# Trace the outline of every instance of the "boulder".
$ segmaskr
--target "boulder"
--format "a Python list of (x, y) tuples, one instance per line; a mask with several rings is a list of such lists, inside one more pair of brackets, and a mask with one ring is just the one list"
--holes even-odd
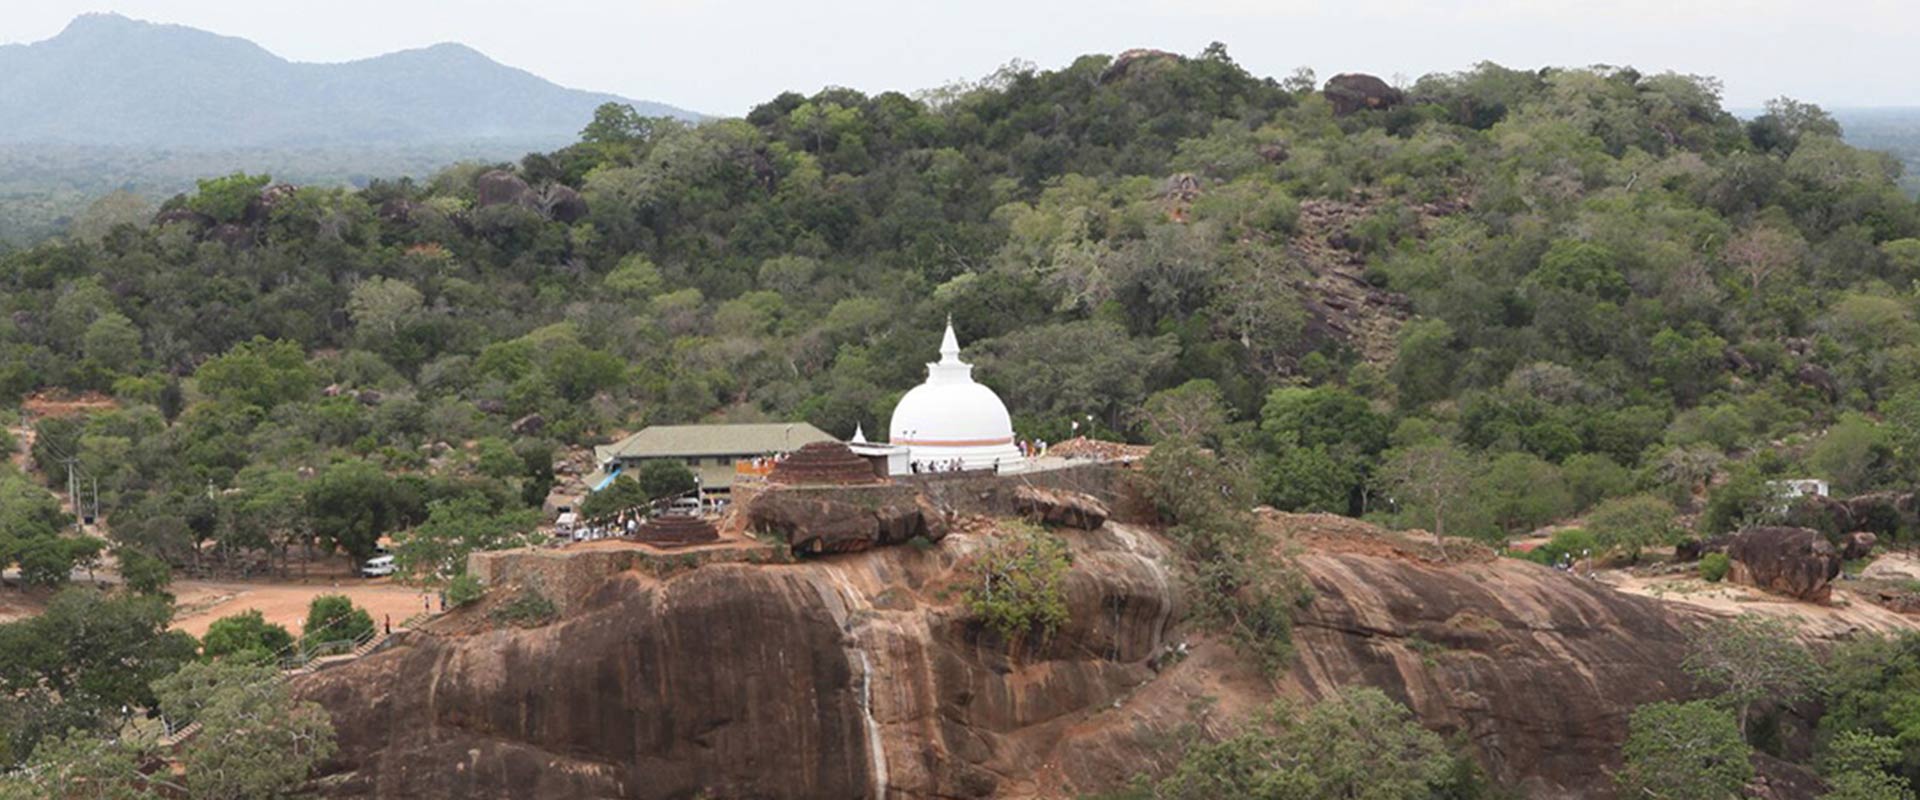
[(491, 170), (479, 176), (475, 181), (478, 207), (487, 207), (501, 205), (515, 205), (532, 206), (534, 192), (528, 184), (518, 176), (508, 170)]
[(1358, 73), (1347, 73), (1334, 76), (1326, 84), (1323, 93), (1332, 105), (1336, 116), (1345, 116), (1364, 110), (1375, 110), (1391, 108), (1404, 102), (1405, 98), (1402, 92), (1375, 76)]
[(1826, 397), (1829, 402), (1836, 401), (1839, 397), (1839, 389), (1836, 381), (1828, 370), (1816, 364), (1809, 362), (1804, 362), (1796, 369), (1796, 378), (1802, 383), (1818, 390)]
[(519, 436), (538, 435), (544, 428), (544, 417), (536, 412), (522, 417), (514, 421), (510, 426), (511, 432)]
[(1148, 66), (1155, 64), (1178, 64), (1182, 59), (1181, 55), (1161, 50), (1146, 48), (1137, 48), (1124, 51), (1117, 55), (1107, 68), (1103, 70), (1098, 79), (1099, 83), (1106, 84), (1140, 74), (1146, 73)]
[(1082, 493), (1063, 490), (1052, 490), (1029, 486), (1020, 486), (1015, 493), (1015, 503), (1020, 513), (1037, 520), (1046, 525), (1091, 530), (1101, 527), (1110, 515), (1108, 507), (1098, 499)]
[(1730, 578), (1736, 582), (1754, 586), (1770, 592), (1813, 602), (1825, 602), (1831, 597), (1831, 583), (1839, 574), (1842, 561), (1840, 552), (1818, 532), (1804, 528), (1782, 527), (1759, 527), (1742, 531), (1731, 538), (1727, 551), (1732, 560)]
[(754, 497), (746, 513), (751, 530), (781, 536), (797, 554), (813, 554), (855, 552), (886, 545), (901, 544), (918, 537), (934, 542), (944, 538), (950, 529), (948, 516), (911, 487), (897, 486), (851, 487), (823, 490), (773, 488)]
[(1697, 561), (1706, 554), (1713, 553), (1724, 553), (1730, 540), (1729, 536), (1717, 536), (1704, 539), (1696, 538), (1687, 538), (1676, 545), (1675, 560), (1682, 562)]
[(1841, 557), (1844, 561), (1851, 561), (1868, 557), (1872, 552), (1877, 543), (1877, 537), (1874, 533), (1866, 531), (1857, 531), (1846, 534), (1842, 539), (1840, 549)]
[(586, 201), (577, 191), (565, 185), (556, 183), (547, 185), (540, 193), (540, 206), (543, 212), (549, 219), (566, 224), (571, 224), (585, 218), (589, 210)]

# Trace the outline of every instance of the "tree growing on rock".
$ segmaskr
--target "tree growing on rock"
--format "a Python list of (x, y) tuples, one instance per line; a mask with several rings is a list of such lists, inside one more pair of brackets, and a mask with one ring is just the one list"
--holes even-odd
[(1697, 680), (1720, 688), (1719, 700), (1733, 710), (1738, 729), (1744, 736), (1752, 707), (1764, 699), (1787, 705), (1811, 696), (1820, 684), (1822, 669), (1809, 652), (1796, 641), (1793, 630), (1783, 621), (1745, 613), (1736, 618), (1717, 620), (1696, 630), (1691, 636), (1688, 655), (1682, 663), (1683, 669)]
[(1281, 670), (1291, 655), (1292, 611), (1312, 599), (1310, 589), (1296, 570), (1275, 551), (1278, 544), (1258, 530), (1250, 510), (1255, 495), (1254, 482), (1243, 461), (1230, 454), (1223, 457), (1184, 440), (1172, 439), (1159, 442), (1144, 463), (1149, 492), (1163, 515), (1174, 523), (1167, 532), (1180, 546), (1200, 618), (1226, 631), (1238, 647), (1254, 656), (1269, 673)]
[(1445, 524), (1449, 513), (1463, 498), (1472, 484), (1475, 471), (1471, 459), (1451, 442), (1431, 442), (1406, 447), (1393, 454), (1382, 468), (1381, 477), (1395, 499), (1401, 503), (1405, 512), (1429, 526), (1444, 559)]
[(1073, 562), (1066, 541), (1055, 533), (1017, 522), (1009, 534), (994, 538), (969, 564), (966, 603), (970, 611), (1003, 637), (1013, 641), (1031, 632), (1047, 638), (1070, 618), (1064, 583)]

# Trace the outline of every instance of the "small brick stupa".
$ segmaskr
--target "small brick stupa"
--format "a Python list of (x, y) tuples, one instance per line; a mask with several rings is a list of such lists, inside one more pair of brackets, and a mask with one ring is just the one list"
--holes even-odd
[(870, 462), (853, 453), (845, 444), (838, 442), (813, 442), (805, 445), (776, 464), (768, 477), (769, 483), (791, 485), (844, 485), (876, 483), (882, 481)]
[(632, 538), (639, 542), (665, 548), (689, 546), (719, 540), (718, 531), (711, 522), (701, 516), (678, 514), (665, 514), (648, 519), (638, 527)]

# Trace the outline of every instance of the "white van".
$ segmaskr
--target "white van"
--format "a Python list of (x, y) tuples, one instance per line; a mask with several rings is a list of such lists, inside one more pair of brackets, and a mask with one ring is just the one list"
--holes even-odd
[(380, 555), (366, 561), (361, 569), (361, 574), (368, 578), (392, 575), (396, 571), (394, 556), (390, 555)]

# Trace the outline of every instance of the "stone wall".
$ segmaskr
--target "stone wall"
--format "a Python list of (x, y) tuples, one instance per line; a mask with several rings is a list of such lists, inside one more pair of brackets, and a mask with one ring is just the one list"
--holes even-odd
[(916, 485), (934, 505), (959, 512), (995, 516), (1018, 516), (1021, 510), (1016, 494), (1020, 487), (1029, 486), (1047, 490), (1077, 492), (1094, 497), (1107, 505), (1116, 521), (1141, 522), (1153, 517), (1151, 507), (1137, 487), (1135, 471), (1110, 463), (1089, 462), (1050, 470), (1003, 475), (958, 473), (895, 477), (896, 484)]

